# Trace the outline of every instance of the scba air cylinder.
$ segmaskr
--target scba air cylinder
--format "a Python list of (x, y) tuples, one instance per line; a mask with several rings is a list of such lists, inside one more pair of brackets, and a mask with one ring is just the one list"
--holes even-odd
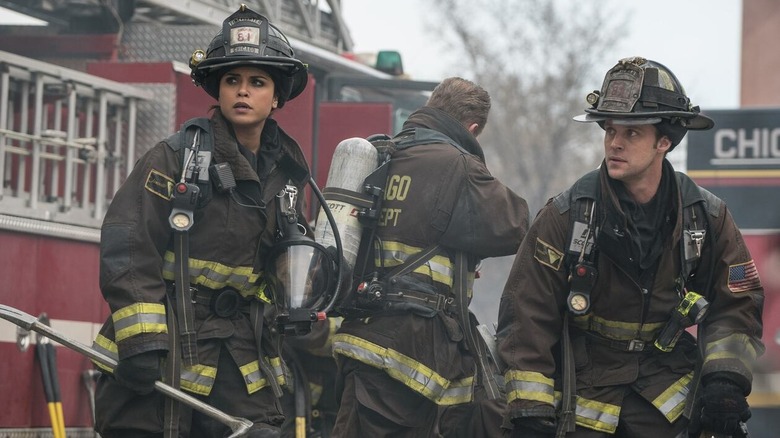
[[(356, 137), (343, 140), (337, 146), (333, 155), (323, 195), (334, 217), (342, 243), (344, 259), (352, 266), (355, 264), (362, 234), (362, 226), (358, 219), (358, 213), (361, 209), (358, 198), (354, 197), (354, 202), (349, 202), (351, 192), (362, 196), (364, 179), (377, 168), (378, 153), (375, 147), (366, 139)], [(323, 209), (320, 209), (315, 228), (315, 240), (325, 247), (336, 246), (334, 235)]]

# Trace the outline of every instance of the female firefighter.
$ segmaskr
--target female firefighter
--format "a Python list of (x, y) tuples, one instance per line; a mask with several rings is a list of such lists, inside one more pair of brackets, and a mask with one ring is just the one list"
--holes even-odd
[[(100, 287), (112, 313), (95, 340), (95, 347), (119, 360), (115, 372), (101, 375), (96, 392), (96, 429), (103, 437), (172, 436), (208, 437), (227, 436), (228, 428), (197, 411), (152, 392), (154, 382), (163, 378), (228, 414), (249, 419), (253, 424), (249, 437), (278, 436), (283, 417), (278, 399), (285, 379), (277, 339), (263, 316), (272, 300), (266, 268), (284, 213), (303, 211), (303, 197), (296, 196), (310, 179), (309, 169), (300, 147), (271, 117), (274, 111), (304, 91), (308, 75), (304, 64), (296, 58), (287, 38), (263, 16), (243, 6), (228, 18), (205, 52), (196, 50), (190, 62), (194, 82), (219, 101), (208, 118), (187, 121), (182, 130), (153, 147), (139, 160), (109, 207), (102, 229)], [(301, 214), (298, 228), (308, 230)]]

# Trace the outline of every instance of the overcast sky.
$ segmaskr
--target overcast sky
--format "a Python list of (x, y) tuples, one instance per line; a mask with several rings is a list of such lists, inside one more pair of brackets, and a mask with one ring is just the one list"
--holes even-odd
[[(616, 51), (603, 61), (604, 74), (618, 59), (629, 56), (641, 56), (658, 61), (670, 68), (682, 83), (693, 102), (705, 109), (726, 109), (739, 107), (739, 89), (742, 0), (566, 0), (574, 7), (586, 2), (611, 3), (633, 11), (633, 22), (629, 27), (632, 33), (624, 37), (620, 52)], [(425, 25), (436, 17), (427, 3), (414, 0), (342, 0), (343, 13), (357, 52), (372, 52), (384, 49), (394, 49), (401, 52), (406, 72), (415, 79), (435, 81), (459, 73), (446, 69), (451, 63), (438, 61), (447, 57), (425, 29)], [(484, 32), (488, 37), (496, 37), (500, 32)]]
[[(618, 59), (629, 56), (641, 56), (661, 62), (671, 69), (680, 80), (694, 103), (700, 105), (704, 110), (737, 108), (739, 104), (740, 49), (742, 0), (640, 0), (636, 1), (614, 0), (564, 0), (573, 6), (589, 2), (627, 8), (634, 12), (630, 33), (621, 44), (602, 64), (605, 73)], [(342, 9), (357, 52), (374, 52), (385, 49), (399, 50), (403, 57), (405, 70), (413, 79), (434, 81), (461, 73), (448, 69), (452, 64), (451, 58), (424, 28), (436, 17), (428, 3), (417, 0), (342, 0)], [(13, 22), (15, 12), (2, 10), (2, 22)], [(484, 32), (487, 37), (498, 37), (501, 32)]]

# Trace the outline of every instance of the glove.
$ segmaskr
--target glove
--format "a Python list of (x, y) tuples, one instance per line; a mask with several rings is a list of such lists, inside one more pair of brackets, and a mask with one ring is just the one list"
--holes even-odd
[(519, 417), (512, 420), (514, 426), (512, 430), (511, 438), (534, 437), (544, 437), (548, 436), (552, 437), (556, 432), (557, 427), (555, 418), (544, 416), (532, 416), (528, 417)]
[(740, 430), (740, 422), (745, 422), (752, 416), (742, 388), (731, 380), (723, 378), (716, 378), (709, 381), (703, 386), (702, 395), (702, 409), (701, 418), (702, 428), (708, 432), (721, 433), (731, 436)]
[(156, 381), (161, 379), (162, 373), (161, 352), (157, 350), (152, 350), (128, 357), (120, 360), (114, 372), (114, 377), (118, 383), (142, 395), (151, 393), (154, 389), (154, 385)]

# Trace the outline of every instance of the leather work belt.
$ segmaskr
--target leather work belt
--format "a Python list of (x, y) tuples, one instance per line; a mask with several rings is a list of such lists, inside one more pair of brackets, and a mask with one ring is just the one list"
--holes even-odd
[(593, 343), (606, 346), (614, 350), (628, 352), (641, 352), (650, 349), (653, 345), (653, 341), (645, 341), (637, 339), (625, 341), (609, 339), (590, 332), (585, 332), (587, 336)]
[(224, 318), (229, 318), (234, 316), (241, 310), (245, 308), (248, 312), (250, 301), (242, 297), (240, 293), (236, 290), (231, 288), (225, 288), (220, 290), (216, 290), (200, 287), (190, 287), (191, 301), (195, 303), (209, 306), (212, 312), (218, 316)]
[(392, 303), (401, 302), (419, 305), (435, 311), (444, 311), (450, 313), (455, 312), (454, 298), (440, 294), (434, 294), (411, 290), (401, 290), (395, 289), (393, 293), (388, 293), (383, 296), (383, 299)]

